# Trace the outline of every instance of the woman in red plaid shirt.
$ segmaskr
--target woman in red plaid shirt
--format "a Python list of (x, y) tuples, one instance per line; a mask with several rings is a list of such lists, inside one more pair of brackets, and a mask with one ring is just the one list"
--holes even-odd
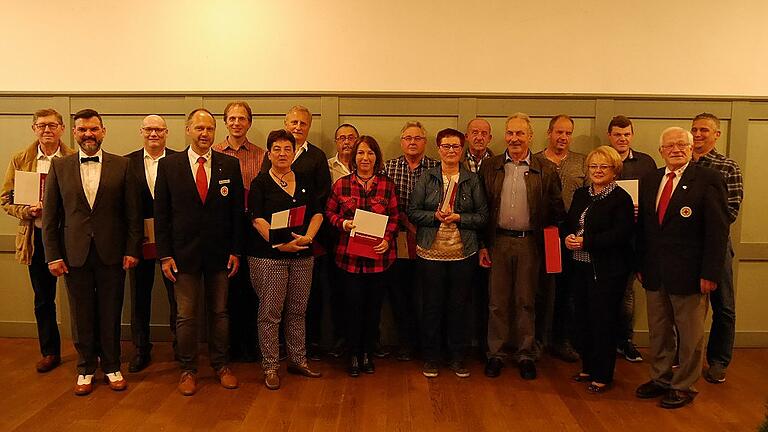
[[(326, 215), (331, 225), (340, 231), (335, 258), (336, 265), (342, 270), (342, 281), (344, 288), (347, 333), (350, 355), (348, 374), (356, 378), (362, 372), (371, 373), (375, 371), (371, 353), (374, 349), (378, 331), (382, 299), (386, 286), (386, 271), (396, 259), (395, 247), (399, 215), (395, 185), (386, 175), (382, 174), (383, 160), (379, 145), (373, 137), (363, 135), (356, 140), (352, 153), (351, 174), (341, 178), (335, 183), (327, 204)], [(383, 240), (372, 247), (375, 259), (350, 253), (348, 249), (351, 231), (355, 228), (353, 221), (357, 209), (388, 216)]]

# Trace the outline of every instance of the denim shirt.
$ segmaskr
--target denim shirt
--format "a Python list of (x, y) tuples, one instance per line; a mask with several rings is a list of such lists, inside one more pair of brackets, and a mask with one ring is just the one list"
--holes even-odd
[[(486, 199), (479, 177), (465, 168), (460, 166), (456, 197), (454, 207), (454, 213), (460, 214), (460, 220), (457, 224), (464, 248), (464, 256), (470, 256), (478, 251), (478, 230), (484, 228), (488, 219), (488, 209)], [(408, 218), (417, 226), (417, 245), (428, 250), (433, 244), (440, 222), (434, 217), (443, 195), (444, 187), (441, 166), (439, 165), (426, 171), (418, 180), (412, 192), (408, 210)]]

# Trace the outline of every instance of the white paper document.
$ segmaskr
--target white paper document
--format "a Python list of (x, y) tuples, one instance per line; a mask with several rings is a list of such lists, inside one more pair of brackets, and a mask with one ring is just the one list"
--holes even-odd
[(290, 209), (282, 211), (273, 213), (271, 218), (270, 227), (272, 229), (276, 229), (287, 228), (289, 220), (290, 214)]
[(634, 205), (637, 206), (639, 201), (638, 196), (639, 198), (639, 182), (636, 178), (632, 180), (616, 180), (617, 185), (623, 188), (631, 197)]
[(364, 234), (378, 238), (383, 238), (386, 230), (387, 223), (389, 218), (388, 216), (359, 209), (356, 209), (355, 215), (353, 221), (355, 227), (351, 234), (354, 237), (356, 233)]
[(30, 172), (15, 170), (14, 197), (14, 204), (29, 205), (38, 205), (41, 200), (41, 174), (36, 172)]

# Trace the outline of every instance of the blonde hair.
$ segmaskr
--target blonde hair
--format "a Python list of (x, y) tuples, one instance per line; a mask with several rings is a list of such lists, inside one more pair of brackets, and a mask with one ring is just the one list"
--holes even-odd
[(616, 177), (620, 176), (623, 166), (623, 162), (620, 156), (616, 150), (612, 147), (607, 145), (603, 145), (596, 148), (589, 153), (586, 158), (586, 164), (589, 165), (592, 159), (596, 156), (601, 156), (610, 162), (613, 168), (613, 171)]

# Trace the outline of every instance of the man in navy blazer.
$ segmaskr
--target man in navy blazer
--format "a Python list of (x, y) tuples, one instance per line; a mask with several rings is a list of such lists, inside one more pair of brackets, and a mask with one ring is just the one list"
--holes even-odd
[[(143, 139), (142, 148), (127, 155), (131, 172), (140, 191), (142, 217), (144, 221), (144, 236), (141, 259), (131, 275), (131, 332), (135, 353), (129, 364), (129, 372), (136, 373), (147, 367), (151, 359), (150, 326), (152, 291), (154, 285), (156, 261), (156, 244), (154, 240), (154, 189), (159, 161), (167, 155), (178, 153), (166, 147), (168, 129), (165, 121), (160, 115), (149, 115), (143, 119), (140, 133)], [(174, 349), (175, 347), (175, 330), (176, 304), (173, 292), (173, 283), (163, 276), (170, 307), (169, 319), (171, 332), (174, 336)]]
[(46, 181), (43, 218), (43, 241), (49, 270), (55, 276), (65, 276), (73, 325), (73, 340), (78, 353), (76, 395), (86, 395), (92, 391), (92, 380), (99, 364), (112, 390), (124, 390), (127, 384), (120, 371), (120, 320), (123, 301), (125, 270), (135, 266), (140, 255), (141, 221), (138, 192), (134, 179), (129, 172), (128, 159), (102, 151), (101, 144), (106, 133), (101, 117), (95, 110), (85, 109), (74, 114), (73, 135), (80, 148), (79, 153), (53, 160)]
[(239, 163), (236, 158), (210, 150), (215, 138), (216, 121), (208, 110), (200, 108), (191, 112), (187, 120), (186, 133), (191, 145), (186, 151), (165, 157), (159, 163), (156, 183), (154, 208), (157, 255), (161, 259), (163, 274), (173, 282), (178, 311), (176, 323), (177, 355), (181, 364), (182, 372), (178, 388), (182, 394), (189, 396), (197, 391), (197, 335), (198, 299), (201, 290), (205, 292), (208, 321), (208, 340), (210, 361), (223, 387), (231, 389), (238, 387), (238, 382), (227, 363), (229, 321), (227, 307), (228, 279), (235, 275), (239, 267), (239, 258), (242, 248), (242, 220), (244, 193)]
[[(636, 395), (641, 398), (663, 397), (660, 405), (664, 408), (679, 408), (691, 402), (697, 393), (693, 385), (702, 374), (704, 335), (709, 293), (716, 289), (724, 264), (724, 253), (729, 230), (725, 181), (718, 171), (691, 163), (693, 137), (689, 131), (674, 126), (661, 133), (660, 150), (666, 166), (644, 176), (640, 183), (637, 248), (639, 277), (646, 291), (650, 346), (651, 380), (637, 388)], [(676, 352), (679, 352), (679, 369), (672, 370)]]

